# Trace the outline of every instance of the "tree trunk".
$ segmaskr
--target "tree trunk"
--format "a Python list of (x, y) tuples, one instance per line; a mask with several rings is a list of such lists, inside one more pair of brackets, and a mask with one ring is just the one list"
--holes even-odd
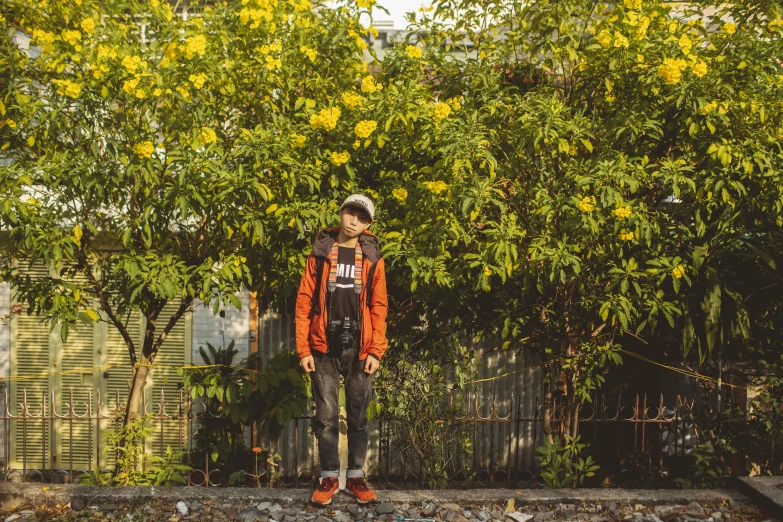
[(128, 398), (123, 427), (138, 417), (139, 408), (149, 373), (159, 350), (168, 334), (177, 322), (188, 309), (192, 301), (191, 299), (185, 299), (180, 305), (177, 311), (172, 315), (160, 334), (156, 338), (157, 319), (166, 304), (166, 300), (160, 300), (148, 309), (144, 340), (140, 359), (134, 370), (130, 394)]
[(144, 390), (154, 357), (153, 358), (146, 349), (142, 351), (140, 360), (138, 365), (135, 369), (133, 376), (130, 392), (126, 406), (126, 410), (123, 425), (124, 426), (133, 421), (137, 418)]

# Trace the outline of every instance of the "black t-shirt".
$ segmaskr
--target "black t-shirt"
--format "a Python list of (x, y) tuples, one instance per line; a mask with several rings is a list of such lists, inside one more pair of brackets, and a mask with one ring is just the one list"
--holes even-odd
[[(359, 298), (355, 291), (355, 248), (343, 247), (338, 247), (338, 260), (336, 286), (333, 296), (331, 296), (331, 310), (329, 318), (329, 322), (337, 320), (343, 321), (346, 317), (353, 321), (358, 319)], [(359, 332), (354, 335), (355, 342), (354, 346), (358, 346), (359, 342)]]

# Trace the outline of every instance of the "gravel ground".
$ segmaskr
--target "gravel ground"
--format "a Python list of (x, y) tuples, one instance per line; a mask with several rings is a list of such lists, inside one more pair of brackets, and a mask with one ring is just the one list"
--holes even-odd
[(332, 507), (320, 508), (307, 504), (284, 508), (279, 504), (268, 502), (252, 505), (237, 503), (184, 502), (144, 504), (135, 506), (111, 505), (93, 505), (77, 499), (67, 506), (14, 506), (9, 510), (0, 510), (0, 520), (5, 522), (43, 520), (82, 521), (109, 520), (143, 522), (152, 521), (180, 522), (185, 521), (223, 522), (228, 521), (253, 522), (399, 522), (411, 518), (413, 522), (431, 520), (435, 522), (551, 522), (569, 521), (608, 522), (620, 521), (643, 522), (763, 522), (776, 520), (754, 506), (732, 501), (717, 504), (661, 505), (651, 506), (610, 502), (606, 504), (568, 504), (515, 506), (513, 498), (504, 505), (477, 505), (468, 501), (459, 504), (451, 503), (438, 505), (425, 501), (421, 503), (394, 505), (382, 502), (367, 506), (358, 506), (345, 493), (336, 493)]

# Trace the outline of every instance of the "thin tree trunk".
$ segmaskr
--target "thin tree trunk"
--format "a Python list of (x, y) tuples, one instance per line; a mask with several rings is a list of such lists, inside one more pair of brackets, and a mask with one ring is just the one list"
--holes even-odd
[(149, 356), (146, 349), (141, 354), (140, 362), (134, 371), (129, 398), (127, 403), (123, 426), (133, 421), (137, 418), (141, 401), (148, 376), (150, 372), (150, 367), (154, 358)]
[(155, 338), (157, 319), (167, 301), (162, 300), (148, 311), (143, 348), (139, 362), (134, 369), (131, 389), (126, 408), (124, 425), (132, 421), (137, 417), (142, 397), (149, 373), (160, 348), (173, 327), (189, 308), (192, 300), (188, 299), (183, 301), (177, 310), (171, 317), (161, 333)]

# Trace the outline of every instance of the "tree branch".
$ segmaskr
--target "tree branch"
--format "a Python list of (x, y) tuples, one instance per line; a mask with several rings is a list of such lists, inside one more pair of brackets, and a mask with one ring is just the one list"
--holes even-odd
[(182, 301), (182, 302), (177, 310), (170, 318), (167, 324), (156, 341), (152, 349), (152, 354), (156, 354), (166, 338), (168, 334), (177, 322), (190, 307), (192, 301), (190, 298)]

